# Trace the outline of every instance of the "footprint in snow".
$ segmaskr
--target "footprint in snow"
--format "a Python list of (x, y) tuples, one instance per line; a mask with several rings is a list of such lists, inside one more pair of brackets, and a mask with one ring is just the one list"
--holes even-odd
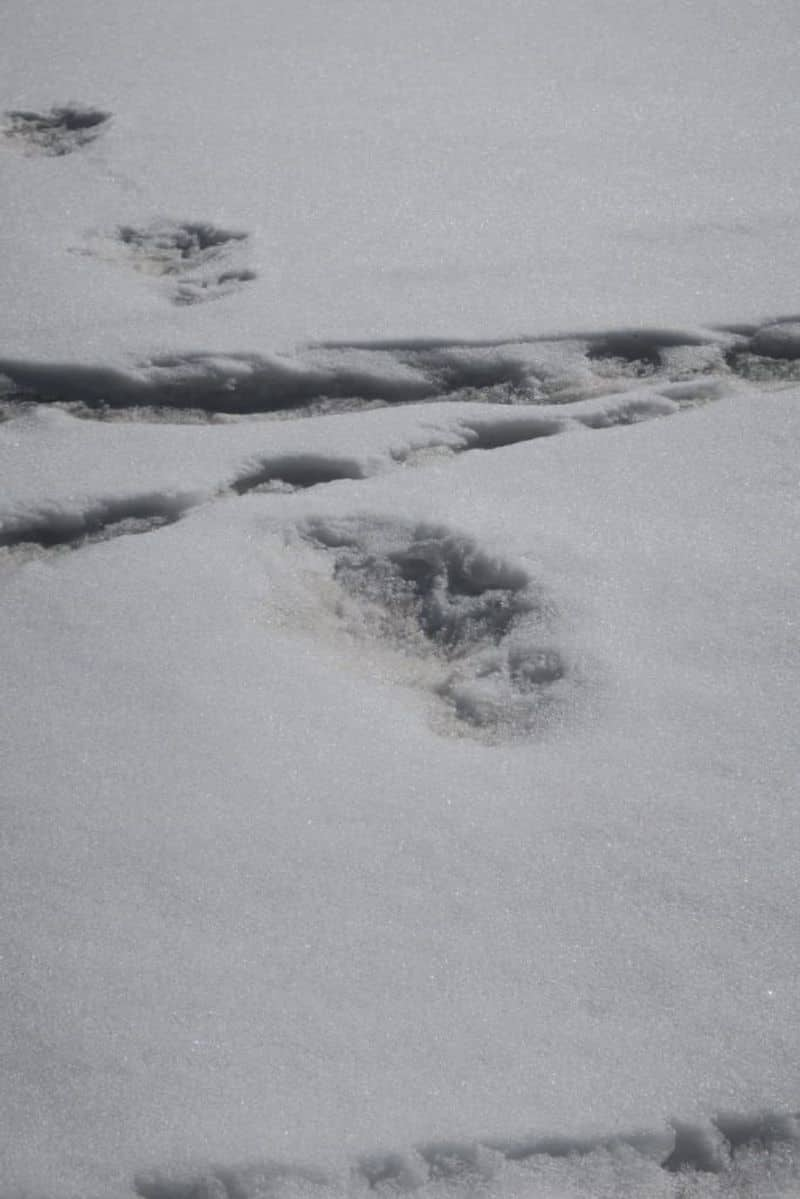
[(207, 222), (159, 220), (143, 226), (121, 225), (110, 235), (91, 236), (86, 247), (77, 251), (108, 261), (117, 261), (142, 274), (164, 279), (168, 284), (168, 296), (175, 305), (190, 305), (223, 298), (257, 277), (245, 259), (250, 236), (245, 232), (223, 228)]
[(2, 132), (6, 139), (20, 146), (25, 152), (57, 157), (69, 154), (94, 141), (104, 130), (111, 117), (110, 113), (99, 109), (72, 104), (53, 107), (47, 112), (28, 110), (10, 110), (5, 113), (6, 122)]
[(431, 688), (463, 730), (490, 741), (539, 732), (564, 702), (572, 683), (564, 656), (554, 643), (555, 610), (523, 569), (479, 548), (473, 540), (440, 526), (377, 519), (327, 520), (320, 518), (306, 523), (304, 537), (332, 558), (332, 577), (344, 599), (340, 612), (352, 633), (383, 642), (409, 656), (426, 659), (434, 668), (429, 676)]

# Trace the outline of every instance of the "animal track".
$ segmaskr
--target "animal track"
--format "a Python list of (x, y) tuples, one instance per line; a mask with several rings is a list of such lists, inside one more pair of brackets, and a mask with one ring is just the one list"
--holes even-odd
[[(562, 418), (546, 415), (530, 410), (511, 419), (493, 419), (488, 417), (477, 419), (461, 418), (458, 428), (465, 433), (467, 441), (462, 447), (453, 447), (454, 452), (496, 449), (556, 435), (581, 427), (595, 430), (625, 426), (677, 412), (680, 407), (680, 401), (664, 395), (645, 394), (623, 399), (619, 397)], [(686, 399), (685, 403), (702, 401), (692, 393), (692, 401)], [(704, 397), (709, 393), (707, 387), (702, 393)]]
[[(98, 365), (1, 360), (0, 369), (21, 389), (42, 402), (80, 402), (84, 408), (189, 410), (233, 414), (288, 412), (312, 416), (396, 404), (442, 401), (489, 403), (496, 406), (558, 406), (628, 394), (641, 387), (641, 375), (656, 395), (675, 385), (719, 383), (730, 377), (732, 367), (725, 354), (747, 350), (748, 340), (741, 334), (721, 331), (707, 334), (637, 331), (499, 342), (389, 342), (311, 345), (290, 356), (276, 354), (191, 352), (153, 357), (124, 372)], [(224, 296), (256, 277), (246, 260), (248, 235), (206, 223), (159, 222), (146, 226), (123, 225), (111, 236), (94, 236), (80, 251), (155, 277), (174, 304), (192, 304)], [(497, 436), (505, 436), (498, 422)]]
[(118, 536), (148, 532), (178, 520), (190, 505), (190, 500), (160, 495), (146, 495), (129, 499), (112, 499), (94, 504), (81, 512), (70, 512), (61, 510), (45, 511), (17, 519), (8, 519), (0, 524), (0, 547), (8, 548), (25, 545), (34, 545), (47, 549), (63, 546), (75, 548), (91, 542), (105, 540)]
[(28, 110), (12, 110), (5, 113), (7, 123), (3, 131), (5, 138), (21, 144), (29, 151), (48, 156), (64, 156), (94, 141), (103, 131), (111, 117), (110, 113), (98, 109), (72, 105), (51, 108), (48, 113)]
[(218, 228), (208, 223), (192, 223), (174, 224), (166, 222), (142, 229), (129, 226), (120, 226), (119, 237), (122, 242), (156, 264), (161, 263), (165, 273), (174, 273), (180, 263), (194, 263), (231, 243), (246, 240), (247, 234)]
[(568, 669), (561, 654), (552, 644), (553, 612), (524, 570), (480, 550), (472, 540), (435, 525), (411, 525), (387, 521), (325, 521), (317, 519), (306, 526), (305, 537), (333, 556), (333, 578), (357, 610), (342, 613), (356, 632), (393, 643), (406, 652), (439, 663), (431, 687), (458, 720), (491, 738), (530, 733), (540, 728), (547, 712), (564, 697)]
[(242, 252), (249, 240), (248, 233), (221, 228), (206, 222), (181, 222), (159, 221), (143, 227), (120, 225), (113, 236), (90, 237), (88, 247), (76, 251), (107, 260), (121, 260), (141, 274), (167, 278), (170, 282), (169, 296), (174, 304), (189, 305), (222, 298), (257, 278), (256, 273), (242, 259)]
[(297, 453), (264, 459), (258, 466), (240, 475), (232, 484), (232, 489), (239, 495), (254, 491), (287, 491), (310, 488), (322, 484), (343, 480), (363, 479), (364, 473), (357, 462), (345, 459), (334, 459), (319, 455)]
[[(800, 322), (789, 320), (707, 334), (650, 330), (522, 340), (508, 344), (416, 342), (310, 346), (294, 356), (195, 352), (154, 357), (130, 371), (89, 364), (0, 359), (0, 370), (13, 384), (4, 399), (80, 404), (80, 412), (206, 412), (209, 416), (290, 412), (307, 416), (356, 411), (377, 406), (432, 401), (480, 402), (500, 406), (557, 406), (565, 411), (565, 421), (550, 413), (536, 421), (527, 414), (516, 423), (475, 419), (467, 448), (489, 448), (559, 432), (567, 427), (566, 418), (593, 428), (633, 422), (697, 403), (706, 403), (725, 395), (732, 373), (766, 385), (800, 380)], [(243, 258), (249, 235), (206, 224), (161, 222), (147, 227), (122, 226), (112, 238), (98, 238), (80, 252), (118, 262), (161, 280), (172, 303), (182, 305), (220, 298), (256, 277)], [(597, 411), (574, 414), (568, 409), (577, 402), (598, 403)]]
[(676, 348), (701, 346), (705, 343), (703, 338), (686, 333), (652, 329), (648, 330), (633, 330), (614, 331), (590, 338), (586, 356), (591, 360), (619, 360), (636, 368), (640, 374), (650, 374), (669, 364), (665, 351)]
[[(463, 1196), (493, 1192), (492, 1179), (499, 1178), (499, 1193), (527, 1195), (561, 1193), (554, 1170), (558, 1162), (564, 1163), (564, 1194), (600, 1194), (600, 1190), (570, 1187), (570, 1175), (579, 1159), (597, 1158), (604, 1163), (598, 1178), (602, 1194), (661, 1195), (675, 1199), (689, 1195), (764, 1195), (785, 1196), (796, 1194), (797, 1168), (796, 1154), (800, 1138), (797, 1113), (764, 1113), (747, 1116), (720, 1114), (706, 1124), (675, 1121), (659, 1129), (593, 1137), (554, 1136), (512, 1140), (434, 1141), (408, 1149), (366, 1155), (353, 1162), (345, 1176), (337, 1176), (304, 1166), (267, 1161), (234, 1167), (213, 1166), (204, 1170), (142, 1173), (134, 1179), (135, 1192), (143, 1199), (285, 1199), (303, 1194), (355, 1199), (367, 1190), (392, 1195), (420, 1191), (426, 1195)], [(625, 1184), (626, 1177), (635, 1179), (634, 1190)], [(543, 1166), (548, 1173), (539, 1177), (536, 1165)], [(591, 1176), (577, 1175), (590, 1185)]]

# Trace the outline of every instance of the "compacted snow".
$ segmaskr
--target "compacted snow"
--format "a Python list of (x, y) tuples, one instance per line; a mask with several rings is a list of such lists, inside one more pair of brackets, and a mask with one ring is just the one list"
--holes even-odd
[(3, 314), (0, 336), (0, 515), (3, 990), (0, 1193), (14, 1199), (252, 1199), (413, 1194), (422, 1199), (712, 1199), (800, 1194), (798, 818), (800, 318), (792, 316), (798, 276), (796, 6), (602, 0), (321, 4), (11, 0), (0, 13)]

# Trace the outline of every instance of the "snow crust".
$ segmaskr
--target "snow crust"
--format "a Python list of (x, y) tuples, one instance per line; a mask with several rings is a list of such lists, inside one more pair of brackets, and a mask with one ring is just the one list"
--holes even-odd
[(799, 365), (795, 5), (519, 0), (289, 2), (10, 0), (0, 10), (0, 311), (0, 679), (1, 841), (0, 1194), (6, 1199), (355, 1199), (411, 1193), (422, 1199), (673, 1199), (788, 1198), (800, 1192), (797, 882), (800, 872), (797, 806)]

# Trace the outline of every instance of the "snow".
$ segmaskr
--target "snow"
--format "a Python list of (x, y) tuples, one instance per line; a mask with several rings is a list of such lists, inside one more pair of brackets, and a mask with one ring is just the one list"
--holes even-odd
[[(81, 151), (54, 158), (11, 138), (2, 156), (5, 203), (3, 303), (9, 352), (56, 361), (137, 361), (157, 351), (288, 349), (310, 338), (492, 337), (618, 325), (761, 320), (795, 310), (797, 273), (796, 14), (792, 0), (726, 5), (619, 0), (503, 1), (490, 12), (475, 0), (441, 0), (435, 6), (352, 0), (332, 6), (308, 0), (264, 6), (237, 0), (222, 14), (211, 0), (140, 1), (42, 0), (35, 8), (13, 0), (0, 15), (4, 109), (43, 113), (70, 104), (112, 114), (105, 128)], [(230, 268), (256, 272), (225, 300), (175, 308), (170, 303), (172, 280), (146, 273), (118, 230), (152, 231), (188, 221), (246, 234)], [(229, 269), (223, 246), (217, 275)]]
[(412, 1193), (423, 1199), (790, 1197), (798, 1193), (797, 778), (800, 373), (796, 316), (794, 10), (786, 3), (685, 4), (465, 3), (233, 3), (8, 3), (0, 17), (4, 279), (0, 383), (0, 740), (4, 791), (0, 889), (4, 917), (0, 1193), (12, 1199), (234, 1199)]

